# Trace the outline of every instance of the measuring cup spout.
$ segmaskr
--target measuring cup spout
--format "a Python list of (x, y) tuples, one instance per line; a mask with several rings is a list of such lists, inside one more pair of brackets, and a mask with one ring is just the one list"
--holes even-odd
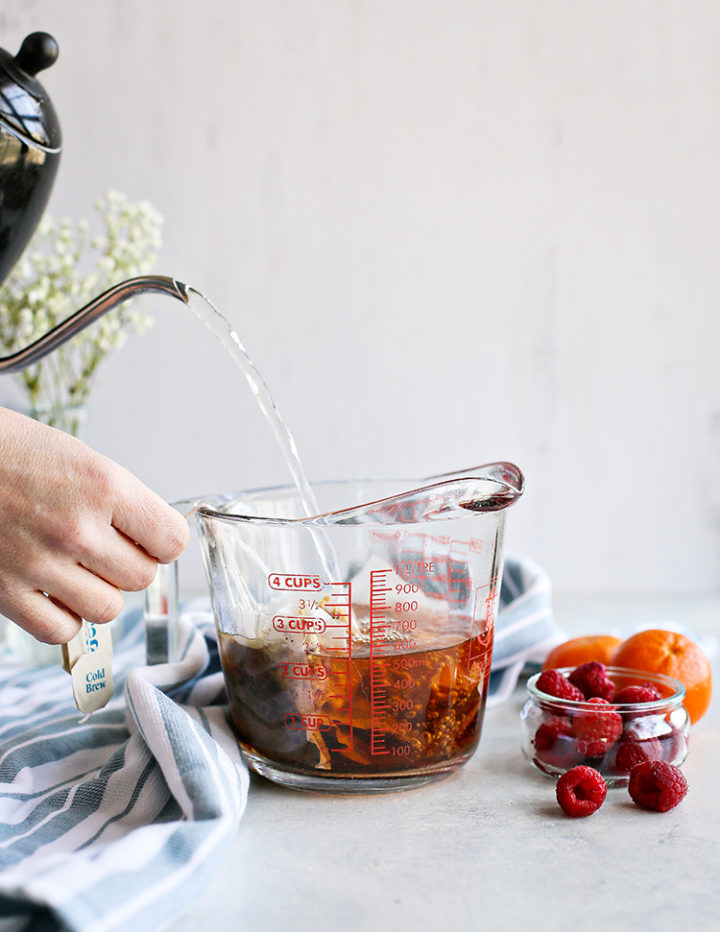
[(182, 301), (187, 304), (189, 300), (188, 287), (174, 278), (163, 276), (140, 276), (117, 284), (100, 295), (34, 342), (23, 349), (5, 357), (0, 357), (0, 373), (17, 372), (39, 361), (109, 311), (126, 301), (143, 293), (154, 292), (168, 295)]
[(453, 519), (469, 512), (499, 512), (513, 504), (523, 494), (524, 482), (522, 474), (514, 464), (501, 462), (459, 472), (432, 477), (419, 487), (407, 490), (401, 489), (384, 498), (322, 514), (313, 519), (318, 525), (403, 524)]
[(458, 506), (470, 511), (481, 512), (494, 512), (503, 510), (513, 504), (524, 493), (525, 481), (522, 472), (515, 464), (505, 461), (501, 461), (481, 465), (457, 472), (446, 473), (429, 477), (441, 486), (458, 489), (455, 494), (464, 500), (457, 500)]
[(511, 504), (524, 493), (525, 481), (522, 471), (514, 464), (507, 461), (497, 461), (472, 467), (468, 469), (435, 475), (428, 478), (435, 481), (468, 478), (485, 478), (493, 480), (506, 487), (505, 494), (508, 498), (507, 505)]

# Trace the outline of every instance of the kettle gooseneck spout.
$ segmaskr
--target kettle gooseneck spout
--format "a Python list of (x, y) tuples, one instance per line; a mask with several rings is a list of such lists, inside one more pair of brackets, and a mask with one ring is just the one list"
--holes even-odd
[(25, 348), (5, 357), (0, 357), (0, 373), (17, 372), (39, 361), (109, 311), (126, 301), (143, 293), (152, 292), (169, 295), (187, 304), (189, 300), (188, 286), (171, 277), (163, 276), (140, 276), (120, 283), (110, 288)]

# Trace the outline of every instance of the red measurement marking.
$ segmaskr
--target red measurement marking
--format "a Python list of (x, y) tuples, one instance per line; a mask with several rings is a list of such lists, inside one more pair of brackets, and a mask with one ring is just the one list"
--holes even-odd
[(316, 714), (287, 713), (284, 717), (284, 723), (286, 727), (292, 730), (303, 730), (307, 729), (325, 731), (329, 730), (331, 726), (330, 720), (326, 715)]
[(324, 619), (314, 616), (294, 616), (278, 615), (273, 618), (273, 627), (276, 631), (283, 632), (294, 632), (322, 634), (326, 629), (326, 623)]
[(286, 591), (318, 591), (322, 589), (322, 583), (319, 575), (311, 575), (272, 573), (268, 577), (268, 584), (271, 589)]
[(371, 669), (370, 684), (370, 715), (371, 721), (370, 750), (371, 755), (389, 754), (384, 745), (387, 728), (386, 710), (389, 706), (387, 702), (387, 687), (380, 672), (375, 669), (376, 662), (385, 656), (388, 649), (387, 637), (390, 627), (387, 617), (389, 607), (386, 596), (394, 590), (387, 584), (391, 569), (370, 571), (370, 660)]
[(277, 668), (279, 675), (284, 678), (295, 679), (326, 680), (328, 677), (328, 669), (322, 665), (312, 665), (282, 661), (278, 663)]
[(330, 602), (323, 602), (322, 608), (334, 615), (332, 621), (326, 621), (326, 629), (330, 634), (329, 641), (338, 642), (338, 646), (323, 644), (323, 650), (330, 658), (330, 676), (335, 692), (324, 694), (324, 701), (343, 703), (334, 710), (334, 715), (341, 719), (349, 729), (339, 746), (333, 746), (332, 737), (325, 738), (329, 752), (343, 754), (354, 749), (353, 702), (353, 668), (352, 641), (350, 635), (350, 624), (352, 599), (350, 582), (331, 582)]
[(451, 540), (448, 556), (448, 587), (447, 598), (448, 602), (463, 602), (467, 595), (466, 588), (468, 580), (467, 567), (468, 561), (469, 545), (467, 541)]

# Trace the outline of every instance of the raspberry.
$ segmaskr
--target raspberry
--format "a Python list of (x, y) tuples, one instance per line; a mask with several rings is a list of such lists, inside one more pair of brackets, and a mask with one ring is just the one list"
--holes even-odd
[(646, 684), (641, 686), (629, 686), (625, 687), (615, 694), (614, 699), (615, 703), (637, 703), (657, 701), (662, 698), (660, 691), (654, 686), (650, 684)]
[(631, 770), (628, 788), (630, 796), (638, 806), (660, 812), (665, 812), (677, 806), (686, 795), (688, 787), (686, 779), (678, 767), (665, 761), (652, 760), (639, 763)]
[(599, 697), (609, 701), (613, 699), (615, 691), (614, 685), (607, 675), (605, 664), (596, 661), (592, 661), (583, 664), (574, 669), (569, 676), (569, 681), (580, 689), (586, 699)]
[(536, 682), (536, 686), (538, 690), (550, 696), (558, 698), (576, 701), (584, 701), (584, 696), (580, 689), (572, 684), (556, 669), (550, 669), (541, 673)]
[(582, 817), (590, 815), (600, 807), (606, 798), (607, 790), (606, 782), (598, 771), (585, 765), (579, 765), (566, 772), (558, 779), (556, 787), (556, 796), (559, 804), (565, 813), (572, 817)]
[(572, 727), (569, 718), (561, 716), (550, 716), (539, 725), (534, 737), (535, 760), (550, 767), (564, 770), (577, 763), (578, 757), (575, 740), (572, 734)]
[(624, 738), (616, 746), (614, 758), (611, 767), (612, 771), (617, 774), (629, 773), (636, 764), (651, 760), (661, 760), (663, 756), (663, 751), (661, 743), (657, 738), (651, 738), (644, 740), (639, 740), (631, 738)]
[(569, 718), (561, 716), (552, 716), (541, 723), (536, 732), (535, 737), (535, 746), (537, 750), (547, 750), (551, 748), (560, 735), (567, 736), (572, 734), (571, 724)]
[(588, 700), (588, 704), (597, 707), (598, 711), (593, 710), (583, 711), (576, 714), (573, 724), (575, 734), (578, 739), (578, 749), (581, 754), (590, 757), (602, 756), (621, 736), (623, 729), (623, 723), (621, 717), (606, 700), (599, 697), (594, 697)]

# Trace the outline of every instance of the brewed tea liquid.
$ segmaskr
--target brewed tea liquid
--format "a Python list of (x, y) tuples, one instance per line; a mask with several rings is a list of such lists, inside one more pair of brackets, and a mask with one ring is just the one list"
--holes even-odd
[[(368, 651), (354, 654), (350, 665), (351, 703), (333, 687), (348, 658), (309, 653), (290, 670), (274, 648), (248, 648), (229, 635), (219, 634), (219, 646), (229, 694), (230, 722), (242, 746), (250, 751), (315, 775), (367, 777), (428, 769), (442, 769), (443, 763), (455, 765), (469, 757), (478, 743), (490, 669), (490, 643), (478, 637), (445, 647), (371, 658)], [(382, 709), (372, 698), (382, 694)]]

